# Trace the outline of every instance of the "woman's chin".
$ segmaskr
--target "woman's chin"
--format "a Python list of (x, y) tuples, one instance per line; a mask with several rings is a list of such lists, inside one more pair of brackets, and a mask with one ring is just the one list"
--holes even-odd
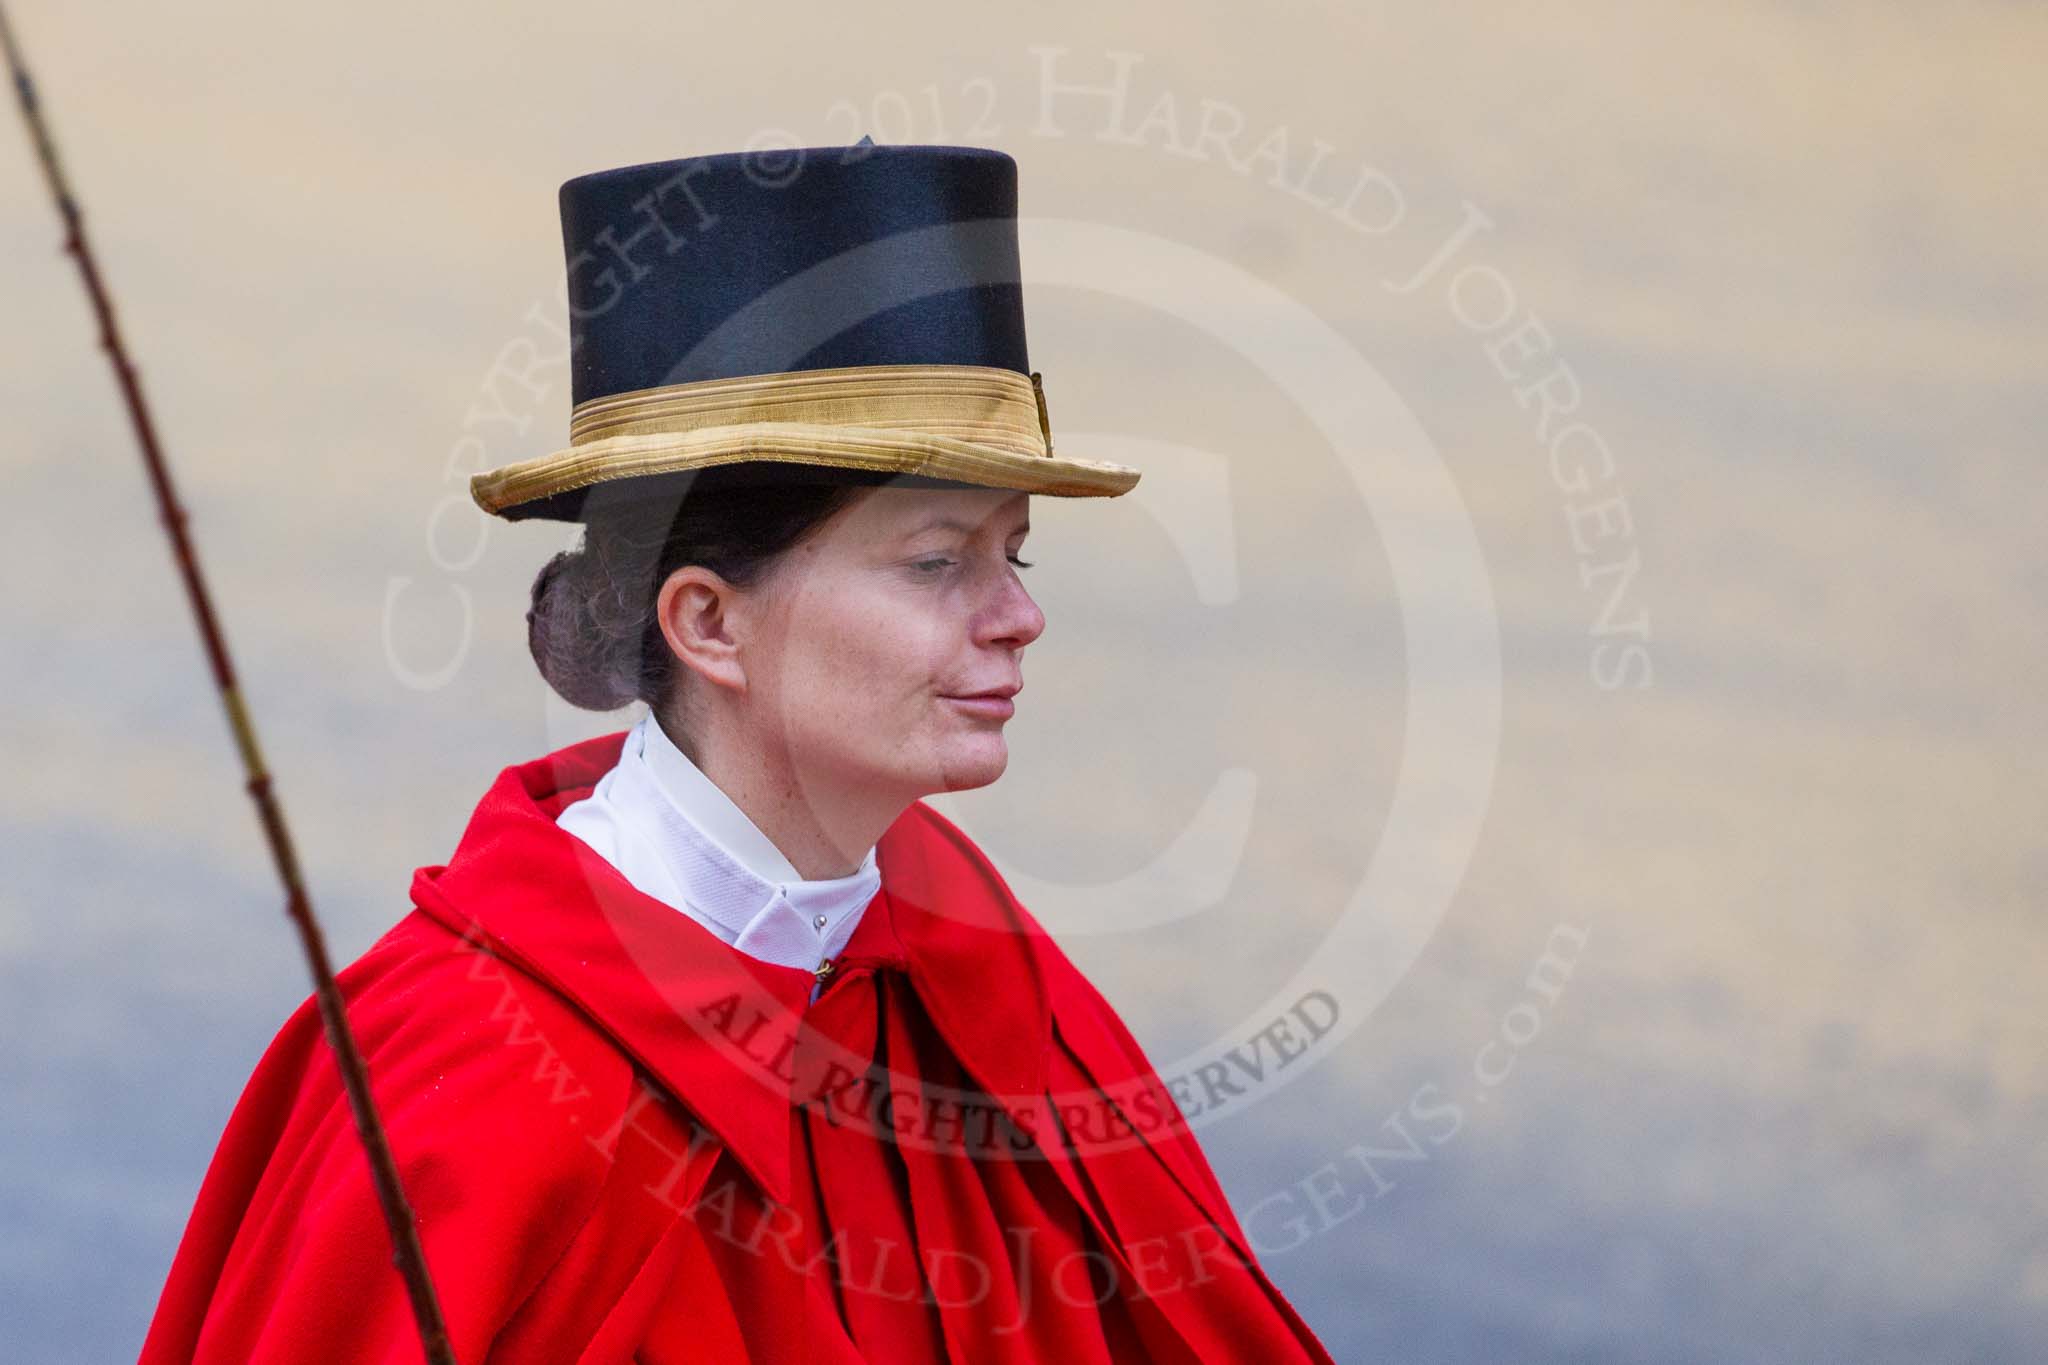
[(941, 790), (952, 791), (968, 790), (992, 784), (1004, 773), (1008, 760), (1007, 744), (1001, 733), (991, 733), (949, 746), (943, 769)]

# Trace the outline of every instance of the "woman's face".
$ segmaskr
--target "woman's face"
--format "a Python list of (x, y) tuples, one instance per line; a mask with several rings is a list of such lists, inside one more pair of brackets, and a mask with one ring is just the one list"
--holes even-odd
[(1003, 490), (883, 487), (865, 491), (794, 547), (747, 593), (741, 659), (747, 677), (745, 710), (758, 742), (783, 745), (794, 780), (815, 792), (838, 790), (909, 800), (934, 792), (978, 787), (996, 780), (1008, 763), (1004, 728), (1022, 684), (1021, 653), (1045, 628), (1043, 615), (1020, 581), (1016, 559), (1028, 531), (1028, 494)]

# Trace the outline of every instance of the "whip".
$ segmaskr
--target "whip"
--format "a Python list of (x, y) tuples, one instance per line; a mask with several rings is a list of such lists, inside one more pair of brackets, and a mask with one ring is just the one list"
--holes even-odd
[(100, 339), (121, 389), (247, 779), (247, 784), (285, 892), (287, 914), (297, 929), (311, 974), (325, 1033), (340, 1072), (394, 1248), (394, 1263), (404, 1280), (428, 1365), (455, 1365), (455, 1358), (398, 1169), (372, 1098), (367, 1071), (349, 1024), (323, 939), (301, 877), (293, 842), (260, 750), (205, 583), (135, 369), (127, 355), (108, 294), (83, 228), (82, 214), (66, 180), (29, 74), (1, 6), (0, 39), (36, 152), (65, 228), (64, 250), (76, 259), (100, 330)]

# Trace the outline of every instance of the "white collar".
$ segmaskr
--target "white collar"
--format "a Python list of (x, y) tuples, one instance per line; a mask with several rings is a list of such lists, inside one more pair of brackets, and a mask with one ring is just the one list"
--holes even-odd
[(870, 846), (855, 872), (839, 879), (806, 880), (751, 818), (676, 745), (650, 711), (636, 726), (627, 743), (639, 752), (663, 794), (693, 823), (692, 833), (708, 837), (717, 850), (766, 886), (780, 885), (805, 895), (859, 880), (876, 866), (876, 850)]
[(760, 880), (776, 884), (805, 881), (777, 846), (759, 828), (669, 737), (651, 711), (634, 729), (626, 744), (641, 755), (664, 794), (691, 818), (698, 829)]
[(590, 796), (563, 809), (556, 822), (598, 850), (637, 888), (695, 918), (723, 940), (758, 958), (807, 969), (840, 952), (881, 883), (872, 846), (855, 872), (842, 878), (806, 880), (752, 820), (675, 744), (649, 712), (627, 733), (617, 765), (600, 779)]

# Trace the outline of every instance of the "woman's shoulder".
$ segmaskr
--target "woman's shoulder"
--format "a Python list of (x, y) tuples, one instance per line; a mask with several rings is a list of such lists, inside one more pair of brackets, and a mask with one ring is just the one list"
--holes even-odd
[(1002, 924), (1027, 937), (1039, 951), (1049, 951), (1071, 969), (1038, 920), (1014, 893), (991, 858), (964, 829), (922, 800), (913, 802), (886, 832), (880, 844), (885, 889), (934, 905), (948, 906), (947, 917), (959, 917), (966, 908), (951, 904), (962, 897), (972, 897), (983, 902), (981, 913), (964, 916), (972, 922), (990, 925)]
[(964, 829), (922, 800), (913, 803), (885, 836), (896, 856), (892, 868), (918, 891), (938, 900), (963, 895), (987, 897), (993, 912), (984, 922), (1006, 922), (1027, 941), (1040, 968), (1053, 1010), (1107, 1017), (1113, 1031), (1128, 1039), (1129, 1034), (1108, 1001), (1014, 892), (994, 861)]
[[(635, 1103), (636, 1068), (599, 1027), (548, 986), (415, 908), (336, 976), (383, 1127), (420, 1215), (494, 1188), (516, 1203), (587, 1196), (608, 1174), (612, 1155), (587, 1139), (610, 1128)], [(308, 996), (278, 1031), (245, 1085), (215, 1161), (246, 1159), (251, 1187), (290, 1168), (315, 1179), (353, 1182), (363, 1155), (315, 997)]]
[[(473, 1357), (577, 1247), (610, 1247), (614, 1259), (652, 1246), (677, 1215), (637, 1194), (692, 1130), (689, 1116), (654, 1100), (634, 1066), (590, 1020), (540, 982), (415, 910), (337, 975), (377, 1107), (454, 1334)], [(314, 1000), (309, 997), (280, 1029), (247, 1083), (206, 1174), (159, 1306), (144, 1360), (382, 1359), (410, 1337), (409, 1315), (362, 1148)], [(593, 1273), (589, 1284), (598, 1298), (619, 1287)]]
[(338, 976), (358, 1043), (373, 1065), (373, 1087), (380, 1102), (419, 1110), (452, 1124), (470, 1120), (500, 1126), (499, 1141), (555, 1144), (617, 1117), (631, 1101), (636, 1072), (632, 1061), (597, 1023), (547, 984), (491, 951), (478, 932), (461, 933), (415, 908)]
[[(615, 1123), (634, 1101), (635, 1067), (594, 1024), (549, 988), (415, 909), (337, 975), (351, 1031), (367, 1070), (375, 1106), (418, 1212), (424, 1215), (477, 1189), (495, 1188), (518, 1201), (575, 1195), (604, 1181), (610, 1162), (605, 1152), (585, 1139)], [(315, 998), (308, 995), (280, 1028), (247, 1080), (216, 1155), (216, 1165), (244, 1163), (245, 1196), (258, 1197), (257, 1185), (283, 1177), (353, 1183), (362, 1159), (360, 1143)]]

